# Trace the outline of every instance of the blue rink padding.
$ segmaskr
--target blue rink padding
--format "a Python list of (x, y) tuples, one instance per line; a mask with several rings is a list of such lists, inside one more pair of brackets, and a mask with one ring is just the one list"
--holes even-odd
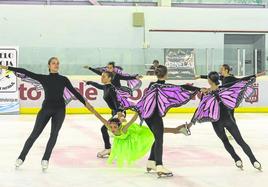
[(0, 115), (3, 114), (19, 114), (19, 103), (17, 102), (11, 102), (13, 103), (3, 104), (5, 105), (1, 104), (0, 105)]

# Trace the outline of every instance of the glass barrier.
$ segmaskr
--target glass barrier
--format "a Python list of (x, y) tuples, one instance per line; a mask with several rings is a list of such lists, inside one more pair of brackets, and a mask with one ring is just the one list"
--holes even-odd
[(257, 5), (263, 5), (267, 4), (268, 1), (266, 0), (172, 0), (172, 3), (190, 3), (197, 4), (195, 3), (202, 4), (240, 4)]
[[(95, 75), (82, 67), (86, 65), (93, 67), (104, 67), (108, 62), (113, 61), (119, 66), (123, 68), (125, 72), (132, 74), (151, 75), (153, 71), (153, 61), (158, 60), (160, 64), (164, 64), (168, 66), (170, 71), (174, 74), (181, 71), (186, 74), (188, 73), (196, 75), (206, 74), (210, 71), (218, 71), (221, 65), (225, 63), (230, 65), (232, 68), (232, 74), (240, 76), (249, 75), (266, 70), (265, 69), (266, 64), (265, 50), (256, 48), (239, 48), (235, 47), (215, 48), (173, 48), (159, 49), (155, 48), (141, 49), (119, 49), (97, 48), (49, 48), (27, 47), (21, 47), (19, 54), (19, 66), (35, 72), (44, 74), (48, 73), (47, 62), (51, 56), (57, 56), (60, 60), (60, 72), (65, 75)], [(178, 74), (177, 78), (181, 78)]]

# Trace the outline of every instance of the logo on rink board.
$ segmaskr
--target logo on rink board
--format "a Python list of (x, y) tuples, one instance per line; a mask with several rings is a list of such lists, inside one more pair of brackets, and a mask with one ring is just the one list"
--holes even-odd
[[(1, 93), (5, 93), (16, 92), (17, 90), (17, 84), (15, 75), (10, 71), (6, 70), (0, 70), (0, 91)], [(0, 48), (0, 65), (9, 66), (17, 66), (17, 49), (15, 48)]]
[(259, 98), (259, 84), (258, 83), (254, 83), (253, 87), (255, 91), (255, 93), (250, 97), (245, 99), (245, 102), (252, 103), (250, 104), (258, 102)]
[[(18, 114), (19, 112), (19, 101), (17, 85), (17, 81), (16, 77), (11, 71), (5, 70), (0, 70), (0, 114)], [(17, 65), (18, 53), (19, 48), (17, 47), (12, 47), (0, 46), (0, 65), (7, 66), (12, 66), (16, 67)]]

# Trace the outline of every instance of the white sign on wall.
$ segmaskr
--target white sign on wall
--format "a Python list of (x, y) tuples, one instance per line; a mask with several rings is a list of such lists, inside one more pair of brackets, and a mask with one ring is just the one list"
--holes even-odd
[[(6, 70), (0, 70), (0, 114), (18, 114), (19, 112), (19, 99), (18, 95), (17, 82), (16, 78), (14, 74)], [(0, 64), (6, 66), (12, 66), (16, 67), (18, 63), (18, 47), (0, 47)]]

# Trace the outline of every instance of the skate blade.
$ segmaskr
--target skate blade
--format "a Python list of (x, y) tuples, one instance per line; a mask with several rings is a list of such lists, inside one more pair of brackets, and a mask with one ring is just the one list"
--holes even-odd
[(185, 136), (190, 136), (191, 134), (191, 133), (190, 129), (187, 129), (187, 135)]
[[(190, 136), (191, 134), (191, 132), (187, 125), (184, 126), (186, 127), (184, 127), (186, 131), (185, 137), (186, 136)], [(186, 122), (186, 124), (187, 124), (187, 123)]]
[(157, 176), (158, 174), (158, 178), (164, 178), (173, 177), (173, 173), (159, 173), (158, 171)]
[(256, 169), (261, 172), (263, 172), (262, 167), (258, 168), (253, 167)]
[(190, 136), (191, 134), (191, 133), (188, 129), (184, 127), (184, 128), (179, 131), (181, 133), (186, 136)]
[(98, 158), (104, 159), (102, 158), (108, 158), (110, 156), (108, 155), (97, 155), (97, 159)]

